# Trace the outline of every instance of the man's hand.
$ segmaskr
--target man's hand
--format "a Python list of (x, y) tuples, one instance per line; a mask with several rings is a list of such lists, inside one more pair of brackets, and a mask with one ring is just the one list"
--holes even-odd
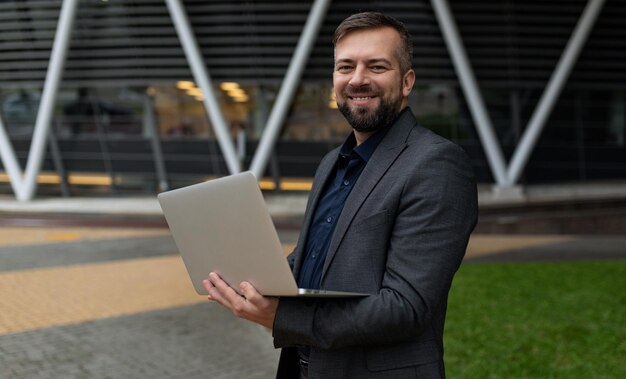
[(244, 296), (240, 295), (217, 275), (213, 272), (202, 282), (209, 294), (208, 300), (217, 302), (231, 311), (236, 316), (259, 324), (271, 329), (273, 326), (276, 310), (278, 306), (278, 298), (274, 297), (266, 297), (262, 295), (248, 282), (241, 282), (240, 289)]

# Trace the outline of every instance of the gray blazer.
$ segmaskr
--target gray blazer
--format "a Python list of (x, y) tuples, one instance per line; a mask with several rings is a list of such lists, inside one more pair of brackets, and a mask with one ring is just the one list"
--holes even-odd
[[(469, 159), (460, 147), (418, 125), (410, 110), (405, 110), (388, 132), (372, 156), (347, 199), (331, 240), (321, 279), (322, 289), (371, 293), (368, 297), (344, 299), (320, 299), (280, 298), (273, 329), (274, 345), (282, 349), (277, 378), (298, 378), (299, 367), (295, 346), (311, 345), (309, 378), (444, 378), (445, 374), (443, 360), (443, 333), (448, 294), (452, 279), (464, 256), (469, 236), (477, 221), (477, 198), (476, 185)], [(315, 176), (298, 243), (288, 258), (297, 279), (304, 257), (304, 248), (315, 207), (335, 162), (339, 150), (333, 150), (322, 160)]]

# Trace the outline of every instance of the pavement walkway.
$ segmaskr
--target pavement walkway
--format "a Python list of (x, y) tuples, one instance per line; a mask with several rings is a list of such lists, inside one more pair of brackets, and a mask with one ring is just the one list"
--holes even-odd
[(167, 229), (72, 228), (0, 228), (0, 372), (0, 378), (267, 378), (274, 377), (278, 356), (267, 330), (235, 318), (193, 291), (182, 263)]
[[(270, 378), (274, 377), (278, 356), (267, 330), (231, 316), (220, 307), (195, 294), (168, 230), (164, 228), (76, 226), (71, 226), (6, 226), (0, 226), (0, 353), (0, 378)], [(470, 241), (465, 264), (506, 261), (626, 259), (626, 236), (530, 235), (475, 234)], [(280, 228), (279, 233), (286, 254), (297, 241), (298, 229)]]

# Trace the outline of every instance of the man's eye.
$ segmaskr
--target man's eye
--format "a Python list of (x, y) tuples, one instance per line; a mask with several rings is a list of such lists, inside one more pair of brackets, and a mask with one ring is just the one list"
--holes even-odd
[(371, 66), (370, 69), (375, 72), (382, 72), (386, 70), (386, 67), (382, 66)]
[(338, 66), (337, 69), (337, 71), (344, 72), (350, 71), (352, 67), (350, 66)]

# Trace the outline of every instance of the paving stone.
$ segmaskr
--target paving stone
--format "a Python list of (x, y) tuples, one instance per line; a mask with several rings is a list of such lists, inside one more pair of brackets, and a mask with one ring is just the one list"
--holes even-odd
[[(178, 254), (178, 250), (171, 236), (167, 236), (138, 237), (96, 240), (84, 240), (68, 242), (58, 242), (46, 244), (11, 246), (0, 246), (0, 272), (38, 268), (61, 266), (72, 264), (79, 264), (131, 259)], [(281, 243), (291, 245), (296, 243), (298, 235), (298, 231), (280, 231)]]
[(0, 365), (3, 378), (91, 378), (96, 379), (117, 378), (274, 378), (279, 352), (272, 347), (271, 335), (266, 329), (236, 318), (215, 304), (201, 304), (197, 305), (78, 324), (0, 336)]
[[(271, 335), (266, 329), (236, 318), (218, 305), (204, 302), (195, 305), (184, 306), (53, 327), (46, 323), (44, 328), (25, 332), (0, 335), (0, 379), (55, 379), (182, 378), (189, 379), (274, 378), (279, 352), (273, 348)], [(175, 254), (176, 248), (170, 236), (62, 242), (41, 245), (0, 247), (0, 273), (9, 271), (17, 275), (37, 271), (27, 269), (73, 266), (87, 263), (115, 261)], [(577, 237), (567, 241), (548, 241), (520, 249), (518, 245), (469, 260), (471, 262), (501, 260), (581, 259), (622, 259), (626, 257), (626, 237)], [(0, 296), (20, 296), (26, 299), (18, 306), (26, 307), (36, 301), (42, 302), (39, 286), (33, 298), (27, 298), (22, 285), (22, 292), (17, 288), (0, 288)], [(0, 323), (30, 324), (28, 317), (51, 317), (50, 313), (39, 315), (23, 313), (25, 318), (18, 320), (5, 318), (15, 307), (0, 314)], [(297, 231), (281, 231), (280, 236), (284, 244), (296, 243)], [(70, 297), (60, 294), (52, 300), (58, 303)], [(86, 301), (78, 301), (85, 311), (92, 311)], [(137, 271), (146, 271), (146, 265), (139, 265)], [(110, 307), (119, 306), (119, 302), (111, 301)], [(67, 306), (64, 310), (72, 313), (74, 308)], [(161, 274), (158, 283), (166, 283)], [(87, 272), (86, 266), (82, 266), (81, 273)], [(140, 279), (142, 272), (137, 272)]]
[(43, 245), (39, 244), (35, 245), (11, 246), (0, 247), (0, 267), (2, 271), (9, 271), (60, 266), (71, 264), (79, 264), (101, 262), (177, 254), (179, 254), (171, 235), (163, 236), (84, 241), (60, 242)]

